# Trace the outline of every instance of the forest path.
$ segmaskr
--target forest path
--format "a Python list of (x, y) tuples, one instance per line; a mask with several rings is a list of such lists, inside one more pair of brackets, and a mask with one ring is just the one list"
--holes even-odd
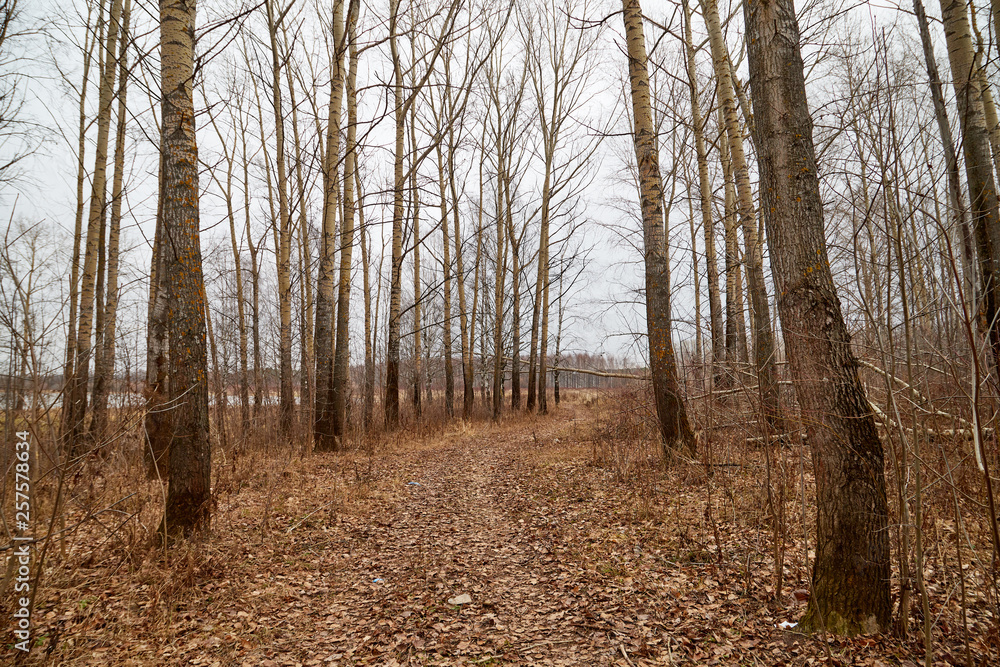
[[(85, 523), (68, 561), (52, 568), (37, 597), (33, 628), (38, 645), (23, 665), (290, 667), (436, 665), (562, 665), (638, 667), (642, 665), (914, 665), (922, 659), (917, 642), (888, 636), (822, 639), (779, 629), (778, 622), (798, 620), (806, 605), (791, 592), (807, 587), (808, 567), (798, 524), (788, 527), (783, 596), (774, 601), (771, 534), (760, 461), (727, 464), (709, 477), (702, 463), (680, 463), (665, 470), (651, 433), (649, 405), (618, 394), (572, 396), (549, 416), (509, 415), (502, 424), (453, 422), (417, 433), (400, 432), (393, 443), (362, 443), (369, 451), (297, 456), (290, 447), (272, 448), (265, 437), (259, 450), (218, 457), (213, 483), (217, 502), (210, 539), (159, 550), (137, 533), (131, 550), (119, 546), (127, 531), (117, 529), (113, 540), (100, 522)], [(960, 624), (952, 623), (935, 665), (962, 662)], [(148, 531), (155, 528), (160, 508), (141, 504)], [(160, 488), (153, 482), (143, 490), (155, 498)]]
[[(378, 664), (526, 664), (591, 665), (612, 664), (630, 651), (614, 634), (612, 617), (627, 613), (621, 604), (592, 605), (588, 572), (574, 559), (561, 558), (559, 517), (531, 512), (532, 465), (527, 462), (546, 444), (573, 429), (583, 407), (569, 405), (551, 419), (513, 419), (500, 426), (481, 425), (473, 432), (446, 436), (431, 444), (398, 455), (398, 484), (405, 484), (406, 496), (389, 516), (371, 517), (368, 528), (355, 528), (342, 546), (350, 551), (343, 568), (337, 570), (326, 597), (337, 610), (327, 619), (337, 648), (333, 660), (361, 659)], [(451, 604), (465, 594), (471, 601)]]
[[(791, 599), (782, 609), (767, 603), (771, 575), (769, 534), (759, 479), (757, 468), (736, 468), (715, 492), (700, 464), (663, 469), (656, 446), (645, 439), (647, 411), (609, 399), (573, 395), (549, 416), (507, 415), (503, 424), (455, 422), (417, 434), (401, 432), (396, 441), (342, 454), (291, 455), (287, 447), (219, 459), (213, 485), (218, 502), (210, 540), (165, 552), (154, 550), (135, 555), (128, 568), (112, 542), (67, 569), (60, 589), (52, 587), (38, 607), (38, 634), (48, 646), (25, 664), (123, 665), (195, 665), (209, 667), (400, 665), (539, 665), (802, 664), (825, 656), (819, 643), (777, 630), (777, 622), (798, 617), (805, 607)], [(786, 591), (805, 586), (803, 559), (788, 552)], [(866, 646), (857, 655), (879, 654), (878, 645)]]
[[(658, 605), (623, 562), (593, 563), (586, 553), (597, 542), (617, 548), (619, 544), (591, 534), (594, 514), (610, 519), (617, 511), (603, 493), (608, 472), (579, 464), (583, 449), (567, 443), (581, 439), (593, 416), (584, 404), (565, 404), (549, 417), (518, 416), (498, 425), (479, 423), (415, 442), (407, 442), (369, 460), (328, 461), (329, 468), (353, 467), (354, 481), (369, 485), (367, 498), (353, 498), (347, 511), (311, 517), (292, 531), (306, 559), (284, 553), (288, 563), (267, 581), (261, 595), (241, 596), (255, 608), (246, 621), (258, 628), (258, 643), (239, 664), (282, 665), (286, 664), (609, 665), (666, 664), (668, 657), (660, 618), (664, 606)], [(275, 610), (264, 598), (286, 600), (289, 608)], [(622, 544), (631, 559), (639, 557), (640, 547)], [(454, 603), (465, 594), (470, 602)]]

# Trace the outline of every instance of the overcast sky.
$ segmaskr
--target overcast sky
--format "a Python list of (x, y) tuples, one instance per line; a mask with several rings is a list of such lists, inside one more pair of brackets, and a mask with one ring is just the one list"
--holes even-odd
[[(569, 348), (638, 358), (643, 352), (634, 335), (645, 328), (643, 310), (639, 307), (641, 280), (636, 194), (627, 167), (634, 160), (628, 130), (620, 17), (612, 17), (603, 31), (590, 80), (593, 92), (578, 116), (592, 126), (612, 129), (595, 159), (592, 177), (574, 217), (586, 220), (576, 233), (575, 244), (587, 250), (589, 261), (568, 304), (573, 324)], [(37, 125), (38, 150), (22, 162), (22, 177), (0, 190), (0, 217), (42, 225), (55, 258), (68, 276), (70, 237), (76, 209), (76, 147), (85, 4), (34, 0), (25, 4), (24, 25), (46, 28), (17, 40), (14, 60), (3, 63), (5, 77), (16, 71), (26, 75), (17, 87), (23, 98), (22, 118)], [(138, 50), (146, 55), (129, 82), (129, 126), (122, 246), (123, 250), (121, 330), (138, 350), (143, 336), (149, 248), (155, 212), (156, 150), (155, 116), (157, 80), (155, 4), (145, 0), (134, 0), (133, 23)], [(376, 46), (364, 52), (359, 70), (360, 118), (363, 124), (382, 117), (367, 133), (361, 165), (366, 178), (366, 219), (373, 227), (376, 254), (381, 251), (379, 237), (389, 234), (386, 188), (391, 172), (391, 117), (383, 116), (389, 68), (386, 48)], [(195, 104), (203, 112), (207, 103), (220, 110), (232, 101), (226, 78), (234, 65), (245, 71), (240, 40), (226, 21), (240, 9), (234, 2), (200, 2), (198, 51), (204, 65)], [(689, 340), (693, 332), (693, 297), (687, 192), (679, 181), (671, 217), (671, 247), (673, 255), (674, 314), (678, 321), (675, 340)], [(206, 258), (229, 238), (224, 204), (210, 170), (220, 165), (221, 144), (204, 113), (198, 119), (200, 158), (206, 163), (201, 175), (203, 244)], [(330, 93), (325, 63), (329, 58), (316, 8), (332, 4), (299, 1), (290, 16), (296, 22), (296, 58), (308, 55), (314, 68), (310, 88), (322, 115)], [(647, 42), (656, 48), (654, 58), (666, 67), (653, 76), (665, 88), (681, 69), (677, 38), (647, 25)], [(379, 3), (365, 5), (360, 24), (362, 45), (384, 39), (386, 9)], [(266, 186), (259, 168), (252, 175), (252, 211), (258, 236), (267, 230)], [(643, 2), (645, 13), (658, 23), (680, 30), (679, 14), (673, 2)], [(518, 29), (510, 25), (504, 45), (505, 67), (515, 73), (523, 56)], [(478, 197), (478, 172), (465, 151), (463, 214)], [(296, 84), (303, 132), (311, 148), (316, 122), (300, 84)], [(540, 182), (539, 161), (530, 161), (521, 187), (525, 199), (537, 198)], [(734, 59), (740, 54), (741, 15), (736, 11), (727, 36)], [(618, 5), (593, 1), (581, 18), (598, 19), (609, 15)], [(245, 23), (246, 33), (267, 42), (260, 11)], [(802, 29), (808, 40), (820, 41), (820, 25), (811, 19), (824, 13), (813, 9)], [(437, 195), (424, 195), (425, 227), (436, 213)], [(360, 329), (360, 277), (352, 300), (355, 307), (354, 330)], [(319, 192), (314, 192), (309, 205), (312, 226), (318, 226)], [(92, 116), (96, 106), (96, 86), (92, 76), (87, 109)], [(93, 169), (93, 130), (88, 135), (87, 170)], [(250, 151), (259, 151), (259, 129), (254, 125)], [(0, 148), (6, 157), (20, 147), (8, 140)], [(523, 324), (530, 320), (530, 299), (523, 298)], [(206, 269), (210, 294), (219, 271)], [(242, 83), (245, 105), (254, 97), (244, 78)], [(861, 8), (862, 15), (889, 14), (886, 10)], [(273, 257), (263, 256), (264, 270), (273, 271)], [(265, 134), (270, 134), (270, 110), (265, 108)], [(242, 185), (236, 184), (238, 208), (242, 206)], [(739, 57), (741, 79), (746, 82), (746, 67)], [(424, 172), (434, 174), (433, 153)], [(700, 23), (695, 23), (696, 41), (703, 38)], [(723, 16), (733, 11), (728, 2), (722, 2)], [(709, 64), (706, 52), (698, 60), (703, 69)], [(469, 230), (474, 222), (464, 214), (463, 223)], [(663, 169), (670, 169), (670, 157), (664, 154)], [(223, 112), (220, 121), (226, 134), (228, 122)], [(362, 349), (359, 342), (351, 344), (355, 353)], [(675, 139), (665, 132), (664, 145)]]

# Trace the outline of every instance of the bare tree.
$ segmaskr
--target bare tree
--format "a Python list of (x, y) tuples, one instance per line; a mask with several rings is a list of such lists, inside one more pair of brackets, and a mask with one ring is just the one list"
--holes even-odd
[(543, 175), (539, 208), (539, 241), (529, 347), (527, 409), (546, 412), (547, 353), (549, 321), (549, 274), (551, 225), (561, 202), (573, 198), (592, 165), (592, 158), (600, 145), (602, 132), (593, 132), (585, 139), (578, 138), (579, 115), (592, 94), (591, 85), (596, 44), (602, 35), (598, 29), (583, 30), (573, 24), (573, 17), (588, 12), (588, 2), (576, 0), (550, 0), (533, 11), (525, 9), (520, 22), (540, 134)]
[(706, 275), (708, 284), (711, 345), (714, 374), (718, 373), (726, 354), (725, 338), (722, 320), (722, 308), (719, 290), (719, 276), (715, 245), (715, 231), (712, 214), (711, 189), (709, 180), (707, 150), (704, 137), (705, 127), (699, 99), (697, 80), (696, 53), (693, 42), (691, 23), (691, 14), (687, 0), (683, 0), (685, 54), (689, 87), (692, 118), (692, 130), (695, 142), (700, 197), (699, 201), (705, 245)]
[(762, 202), (785, 345), (816, 473), (817, 513), (817, 540), (810, 601), (801, 627), (844, 634), (883, 631), (890, 621), (888, 520), (883, 450), (858, 372), (829, 265), (810, 114), (807, 104), (797, 21), (791, 0), (744, 4), (756, 142), (759, 152)]
[(354, 228), (355, 208), (354, 187), (357, 180), (357, 148), (356, 144), (357, 114), (356, 84), (358, 53), (356, 42), (356, 24), (359, 5), (358, 0), (351, 0), (347, 14), (346, 25), (350, 56), (346, 87), (347, 91), (348, 121), (344, 169), (343, 204), (339, 290), (337, 306), (336, 343), (332, 383), (333, 432), (335, 447), (341, 444), (347, 421), (346, 403), (349, 390), (349, 320), (352, 256), (354, 241)]
[(121, 19), (119, 54), (118, 58), (119, 76), (116, 140), (112, 183), (110, 220), (106, 248), (106, 274), (105, 299), (100, 338), (104, 343), (96, 355), (93, 392), (93, 412), (90, 430), (91, 436), (98, 442), (105, 436), (108, 423), (108, 396), (114, 379), (117, 311), (119, 300), (119, 255), (125, 155), (125, 137), (127, 125), (127, 86), (129, 71), (126, 50), (130, 40), (129, 30), (131, 7), (131, 0), (124, 0)]
[(394, 88), (393, 97), (395, 128), (392, 242), (392, 256), (386, 368), (385, 418), (387, 427), (394, 428), (399, 424), (399, 364), (401, 321), (401, 276), (403, 256), (402, 244), (404, 210), (405, 206), (404, 193), (406, 180), (403, 168), (405, 153), (404, 143), (406, 119), (420, 92), (433, 72), (437, 60), (445, 44), (450, 38), (459, 8), (457, 0), (449, 2), (440, 29), (433, 42), (433, 51), (426, 59), (426, 69), (421, 77), (409, 88), (405, 99), (403, 93), (404, 70), (398, 47), (399, 0), (390, 0), (389, 39), (394, 75)]
[(87, 400), (93, 344), (92, 340), (100, 243), (104, 231), (106, 198), (108, 145), (115, 79), (117, 74), (118, 40), (122, 0), (112, 0), (105, 40), (103, 47), (104, 56), (101, 77), (97, 123), (98, 133), (95, 149), (95, 159), (80, 293), (79, 317), (72, 380), (67, 388), (67, 400), (64, 404), (64, 443), (74, 455), (79, 452), (87, 409)]
[(172, 411), (172, 423), (169, 458), (170, 480), (161, 531), (167, 536), (186, 535), (209, 528), (211, 513), (211, 446), (209, 429), (205, 294), (200, 249), (198, 166), (193, 103), (195, 0), (164, 0), (160, 8), (160, 39), (161, 47), (163, 184), (162, 189), (163, 247), (169, 310), (169, 395)]
[(708, 29), (718, 86), (720, 113), (724, 121), (725, 136), (722, 140), (728, 143), (731, 165), (731, 173), (736, 185), (739, 219), (743, 232), (745, 245), (744, 260), (751, 306), (754, 357), (763, 419), (769, 427), (780, 433), (785, 431), (779, 401), (775, 373), (775, 352), (771, 325), (769, 301), (764, 280), (762, 248), (759, 243), (748, 165), (744, 149), (728, 52), (724, 39), (716, 0), (701, 0)]
[(657, 411), (664, 448), (667, 454), (675, 450), (694, 451), (695, 441), (680, 392), (673, 349), (669, 304), (670, 299), (667, 257), (664, 245), (663, 199), (656, 137), (652, 121), (647, 58), (641, 8), (638, 0), (622, 0), (634, 123), (634, 144), (639, 174), (644, 246), (646, 312), (650, 363)]
[(339, 176), (340, 123), (345, 79), (344, 63), (347, 33), (345, 29), (343, 0), (334, 2), (333, 21), (333, 34), (334, 54), (332, 66), (333, 71), (327, 130), (326, 154), (324, 161), (324, 193), (323, 216), (315, 326), (316, 371), (315, 375), (316, 391), (314, 446), (318, 451), (335, 451), (340, 445), (334, 433), (333, 393), (334, 335), (332, 328), (334, 308), (334, 278), (336, 217), (339, 210), (340, 181)]

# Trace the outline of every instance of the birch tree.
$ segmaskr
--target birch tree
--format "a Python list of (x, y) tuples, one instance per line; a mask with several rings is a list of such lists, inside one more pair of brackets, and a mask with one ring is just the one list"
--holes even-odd
[(336, 239), (336, 218), (339, 208), (339, 180), (338, 176), (340, 136), (340, 125), (345, 77), (344, 64), (346, 37), (343, 0), (335, 0), (333, 11), (333, 37), (334, 51), (327, 131), (326, 152), (324, 160), (324, 195), (322, 232), (316, 308), (315, 342), (316, 370), (314, 447), (320, 451), (334, 451), (340, 446), (334, 431), (333, 381), (334, 347), (334, 334), (332, 327), (334, 308), (334, 279)]
[(622, 0), (634, 125), (634, 145), (639, 173), (642, 216), (645, 275), (645, 292), (649, 355), (656, 406), (665, 453), (669, 454), (675, 450), (694, 452), (695, 442), (679, 387), (672, 340), (672, 327), (669, 314), (668, 260), (664, 246), (663, 197), (659, 166), (657, 143), (652, 121), (647, 58), (641, 8), (638, 0)]
[(94, 167), (80, 290), (80, 300), (73, 375), (68, 387), (68, 399), (64, 404), (64, 441), (71, 454), (78, 454), (84, 432), (93, 345), (92, 341), (99, 255), (99, 241), (104, 231), (107, 181), (108, 143), (117, 67), (118, 36), (121, 16), (122, 0), (112, 0), (103, 49), (103, 61), (100, 81)]

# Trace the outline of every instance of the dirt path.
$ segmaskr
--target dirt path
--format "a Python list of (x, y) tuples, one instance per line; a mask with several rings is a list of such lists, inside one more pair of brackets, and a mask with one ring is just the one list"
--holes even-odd
[[(588, 604), (586, 571), (560, 559), (549, 534), (527, 509), (524, 487), (531, 473), (524, 462), (525, 449), (537, 440), (547, 441), (566, 427), (568, 411), (559, 421), (540, 422), (533, 434), (515, 426), (446, 439), (437, 446), (403, 455), (398, 463), (407, 473), (405, 496), (390, 516), (372, 517), (368, 526), (355, 528), (328, 549), (325, 556), (339, 558), (343, 567), (335, 569), (324, 594), (312, 597), (307, 612), (311, 626), (319, 615), (328, 629), (329, 660), (392, 665), (397, 663), (607, 665), (624, 655), (600, 609)], [(291, 650), (309, 628), (284, 630)], [(467, 595), (470, 603), (449, 603)]]
[[(502, 425), (452, 426), (442, 434), (412, 438), (371, 455), (313, 456), (295, 460), (228, 462), (233, 474), (220, 470), (216, 491), (220, 499), (210, 543), (139, 559), (108, 546), (56, 575), (37, 606), (39, 647), (26, 664), (265, 666), (386, 665), (618, 665), (731, 664), (806, 665), (827, 662), (866, 665), (904, 664), (913, 658), (912, 645), (889, 639), (830, 639), (829, 650), (818, 640), (778, 629), (778, 622), (796, 619), (805, 609), (789, 592), (806, 586), (807, 563), (790, 539), (782, 601), (773, 602), (771, 547), (758, 475), (749, 465), (717, 487), (698, 465), (665, 472), (650, 449), (650, 463), (596, 462), (591, 443), (593, 414), (585, 405), (563, 405), (553, 417), (512, 419)], [(615, 457), (629, 450), (615, 441), (604, 451)]]
[[(343, 611), (343, 627), (376, 628), (369, 643), (389, 655), (409, 649), (452, 658), (463, 657), (486, 662), (492, 657), (559, 664), (605, 664), (616, 649), (610, 641), (590, 641), (586, 612), (577, 595), (581, 582), (567, 572), (523, 509), (525, 499), (520, 488), (521, 448), (526, 444), (509, 433), (500, 433), (484, 448), (476, 437), (463, 437), (452, 445), (424, 452), (407, 488), (409, 497), (393, 516), (373, 530), (357, 548), (349, 576), (380, 581), (373, 586), (370, 599)], [(471, 597), (471, 604), (448, 604), (463, 594)]]

